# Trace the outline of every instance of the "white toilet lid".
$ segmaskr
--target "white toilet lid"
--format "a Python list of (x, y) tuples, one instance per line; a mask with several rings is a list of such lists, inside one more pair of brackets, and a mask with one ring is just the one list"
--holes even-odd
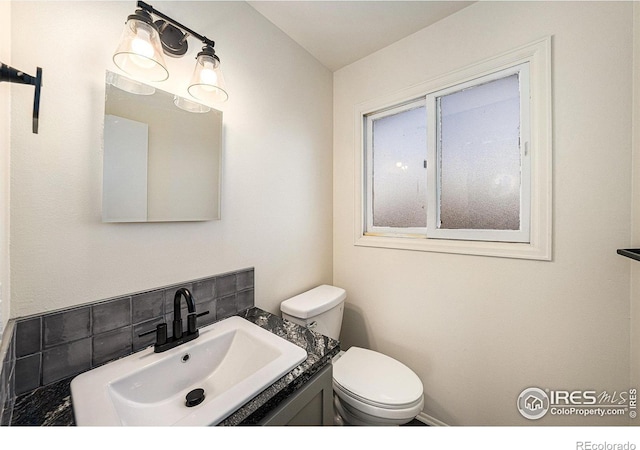
[(420, 380), (414, 372), (406, 366), (393, 358), (377, 352), (357, 347), (350, 347), (333, 365), (333, 378), (340, 386), (362, 398), (382, 405), (397, 406), (411, 404), (422, 398), (423, 392), (423, 386)]

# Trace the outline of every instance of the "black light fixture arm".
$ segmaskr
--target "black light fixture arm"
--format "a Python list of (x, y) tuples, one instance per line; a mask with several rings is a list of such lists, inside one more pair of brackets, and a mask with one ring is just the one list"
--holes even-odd
[(18, 70), (3, 63), (0, 63), (0, 82), (6, 81), (7, 82), (31, 85), (35, 85), (34, 103), (32, 121), (32, 132), (36, 135), (38, 132), (40, 94), (42, 83), (42, 69), (37, 66), (37, 72), (35, 77)]
[(181, 29), (188, 34), (196, 38), (206, 45), (213, 47), (215, 46), (215, 42), (183, 25), (170, 17), (157, 10), (150, 5), (142, 1), (138, 0), (137, 7), (151, 14), (153, 14), (159, 17), (177, 27)]

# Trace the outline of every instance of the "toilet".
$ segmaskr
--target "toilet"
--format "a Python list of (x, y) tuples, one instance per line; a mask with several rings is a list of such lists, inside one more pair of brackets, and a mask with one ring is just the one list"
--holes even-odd
[[(336, 425), (401, 425), (414, 419), (422, 410), (424, 403), (422, 383), (415, 373), (405, 365), (394, 359), (378, 352), (358, 347), (352, 347), (333, 358), (333, 380), (335, 419)], [(338, 287), (327, 285), (322, 285), (280, 303), (283, 318), (338, 340), (342, 323), (346, 291)]]

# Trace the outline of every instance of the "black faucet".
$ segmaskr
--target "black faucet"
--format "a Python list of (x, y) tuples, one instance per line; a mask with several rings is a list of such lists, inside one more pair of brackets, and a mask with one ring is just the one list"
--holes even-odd
[[(162, 323), (157, 325), (156, 330), (149, 331), (141, 334), (138, 336), (144, 336), (152, 333), (156, 333), (156, 342), (154, 346), (154, 352), (158, 353), (163, 352), (187, 342), (196, 339), (199, 335), (196, 323), (197, 317), (205, 315), (209, 313), (208, 311), (196, 315), (195, 303), (191, 292), (185, 288), (179, 288), (174, 295), (174, 307), (172, 327), (173, 331), (173, 337), (167, 338), (167, 323)], [(183, 296), (186, 301), (188, 309), (187, 324), (187, 332), (183, 333), (182, 319), (181, 314), (181, 300)]]
[(173, 313), (174, 317), (173, 322), (173, 335), (174, 339), (180, 339), (183, 335), (183, 331), (181, 313), (181, 297), (184, 297), (187, 303), (188, 311), (188, 328), (187, 335), (197, 333), (195, 322), (196, 317), (195, 310), (195, 304), (192, 295), (188, 289), (184, 288), (179, 288), (174, 295), (174, 309)]

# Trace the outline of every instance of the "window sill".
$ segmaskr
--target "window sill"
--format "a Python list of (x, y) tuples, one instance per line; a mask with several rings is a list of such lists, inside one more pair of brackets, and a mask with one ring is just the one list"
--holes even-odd
[(364, 235), (356, 238), (355, 242), (356, 246), (441, 253), (521, 259), (551, 261), (551, 248), (550, 241), (534, 243), (521, 243), (470, 241), (443, 239), (431, 239), (423, 237)]

